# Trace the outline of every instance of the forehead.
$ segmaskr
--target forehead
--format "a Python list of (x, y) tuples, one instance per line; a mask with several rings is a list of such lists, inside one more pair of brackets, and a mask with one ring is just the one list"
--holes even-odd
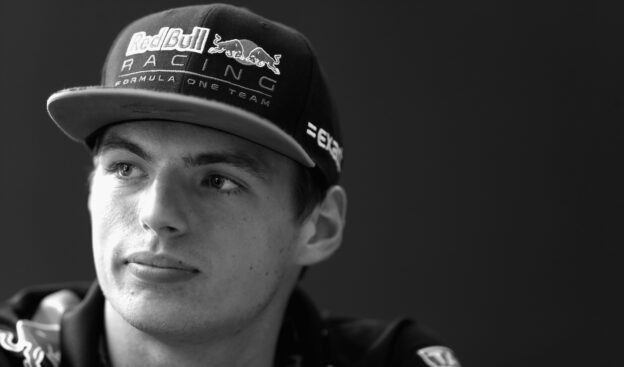
[(156, 144), (155, 148), (160, 147), (174, 148), (176, 147), (189, 149), (199, 147), (204, 149), (215, 148), (224, 148), (237, 149), (257, 152), (258, 154), (267, 155), (274, 152), (269, 149), (257, 144), (231, 134), (214, 129), (191, 124), (167, 121), (151, 120), (144, 120), (140, 121), (126, 122), (109, 126), (99, 138), (99, 144), (113, 138), (120, 138), (129, 139), (146, 144)]
[(121, 148), (135, 146), (139, 148), (152, 159), (163, 160), (180, 158), (185, 159), (202, 154), (219, 153), (252, 160), (269, 173), (274, 172), (293, 172), (296, 164), (293, 160), (265, 147), (234, 135), (211, 128), (184, 123), (153, 120), (145, 120), (116, 124), (106, 129), (98, 139), (94, 152), (95, 157), (108, 147)]

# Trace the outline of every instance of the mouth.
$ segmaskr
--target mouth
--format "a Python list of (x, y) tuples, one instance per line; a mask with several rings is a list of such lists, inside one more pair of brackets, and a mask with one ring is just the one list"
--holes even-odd
[(176, 272), (183, 272), (191, 274), (196, 274), (200, 272), (198, 269), (181, 260), (169, 255), (163, 254), (159, 254), (147, 251), (131, 253), (124, 261), (124, 265), (129, 265), (141, 268), (146, 268), (151, 271)]

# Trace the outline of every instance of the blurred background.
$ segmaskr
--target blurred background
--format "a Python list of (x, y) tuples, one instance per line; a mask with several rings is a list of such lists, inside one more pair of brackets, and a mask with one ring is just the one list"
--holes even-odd
[[(234, 1), (238, 4), (299, 29), (313, 41), (339, 106), (345, 135), (345, 166), (343, 182), (349, 193), (348, 224), (344, 246), (332, 260), (309, 271), (304, 284), (320, 306), (337, 314), (388, 319), (408, 314), (437, 332), (454, 348), (464, 366), (591, 366), (621, 364), (621, 257), (623, 207), (622, 181), (623, 45), (624, 23), (621, 10), (607, 3), (542, 2), (537, 5), (524, 2), (471, 1)], [(86, 209), (88, 156), (80, 145), (71, 143), (46, 116), (45, 99), (58, 88), (98, 84), (101, 66), (111, 42), (122, 27), (139, 16), (170, 7), (193, 4), (198, 1), (78, 1), (0, 1), (0, 108), (2, 173), (0, 177), (1, 218), (4, 229), (0, 254), (0, 298), (5, 298), (26, 285), (93, 278), (88, 214)]]

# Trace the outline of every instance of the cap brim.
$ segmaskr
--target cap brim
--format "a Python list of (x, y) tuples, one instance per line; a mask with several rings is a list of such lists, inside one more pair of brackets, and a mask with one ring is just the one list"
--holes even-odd
[(74, 140), (82, 142), (99, 128), (114, 123), (142, 120), (166, 120), (193, 124), (213, 128), (233, 134), (272, 149), (295, 160), (308, 167), (314, 167), (315, 163), (295, 139), (266, 119), (254, 114), (221, 102), (174, 93), (135, 89), (110, 88), (98, 86), (66, 89), (56, 92), (49, 97), (47, 103), (48, 112), (52, 119), (63, 132)]

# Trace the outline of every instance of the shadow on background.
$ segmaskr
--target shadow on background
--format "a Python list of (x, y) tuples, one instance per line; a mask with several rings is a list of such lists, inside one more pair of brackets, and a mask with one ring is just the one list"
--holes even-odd
[[(321, 306), (335, 313), (382, 318), (410, 314), (442, 335), (454, 347), (465, 366), (594, 366), (615, 362), (617, 293), (620, 283), (622, 202), (622, 45), (623, 23), (616, 8), (549, 3), (534, 7), (521, 2), (418, 2), (346, 1), (339, 4), (284, 1), (233, 2), (302, 30), (314, 43), (340, 108), (345, 138), (345, 167), (343, 183), (349, 194), (348, 226), (344, 246), (335, 258), (309, 272), (305, 284)], [(2, 299), (29, 284), (93, 278), (86, 187), (89, 159), (83, 147), (69, 142), (47, 117), (44, 105), (49, 94), (64, 87), (96, 84), (106, 52), (117, 32), (130, 21), (149, 12), (196, 2), (172, 1), (62, 1), (0, 2), (1, 31), (2, 195), (3, 250), (0, 256), (0, 294)]]

